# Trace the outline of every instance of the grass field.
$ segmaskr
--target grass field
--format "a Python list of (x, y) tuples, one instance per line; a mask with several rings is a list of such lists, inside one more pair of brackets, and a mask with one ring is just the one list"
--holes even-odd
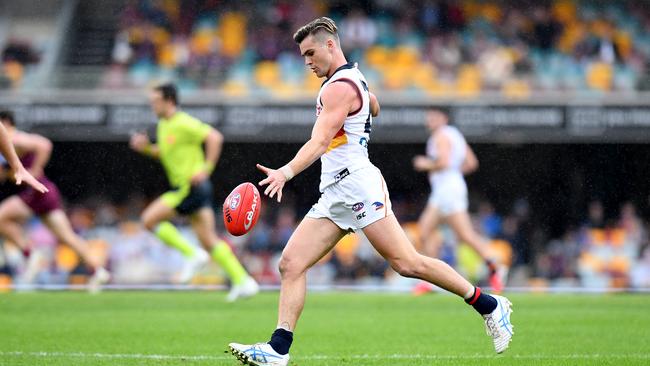
[[(512, 321), (515, 326), (515, 338), (504, 355), (494, 355), (490, 339), (485, 335), (481, 318), (458, 298), (444, 295), (413, 297), (404, 294), (310, 293), (294, 342), (291, 365), (501, 365), (650, 365), (650, 295), (558, 295), (514, 294), (509, 296), (514, 304)], [(265, 293), (253, 299), (235, 304), (223, 303), (224, 293), (204, 292), (106, 292), (95, 296), (80, 292), (0, 293), (0, 365), (238, 365), (234, 358), (224, 352), (228, 342), (252, 343), (267, 340), (275, 325), (277, 293)]]

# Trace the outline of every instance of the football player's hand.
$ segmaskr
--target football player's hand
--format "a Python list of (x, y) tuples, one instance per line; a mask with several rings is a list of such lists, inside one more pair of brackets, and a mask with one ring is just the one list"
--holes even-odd
[(150, 143), (149, 139), (146, 134), (140, 133), (136, 133), (132, 135), (131, 134), (130, 143), (130, 148), (138, 152), (142, 153), (145, 149)]
[(49, 192), (50, 191), (24, 168), (21, 168), (14, 173), (14, 178), (17, 185), (21, 185), (23, 182), (27, 184), (35, 189), (41, 193)]
[(263, 193), (271, 198), (273, 198), (277, 193), (277, 201), (281, 203), (282, 193), (282, 189), (287, 180), (287, 178), (282, 171), (273, 169), (257, 164), (256, 168), (261, 171), (268, 176), (258, 183), (261, 186), (268, 185)]
[(413, 166), (416, 171), (421, 172), (425, 172), (431, 169), (432, 162), (431, 159), (426, 156), (422, 155), (418, 155), (413, 158)]

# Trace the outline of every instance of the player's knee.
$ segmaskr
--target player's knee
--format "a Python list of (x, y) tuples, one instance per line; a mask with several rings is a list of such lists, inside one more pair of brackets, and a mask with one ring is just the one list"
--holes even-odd
[(283, 254), (280, 260), (278, 265), (280, 273), (283, 278), (288, 277), (299, 275), (301, 273), (305, 270), (298, 260), (297, 260), (290, 255)]
[(392, 268), (399, 274), (404, 277), (413, 278), (422, 278), (424, 273), (426, 270), (424, 262), (420, 258), (420, 256), (415, 256), (411, 258), (397, 259), (390, 262)]

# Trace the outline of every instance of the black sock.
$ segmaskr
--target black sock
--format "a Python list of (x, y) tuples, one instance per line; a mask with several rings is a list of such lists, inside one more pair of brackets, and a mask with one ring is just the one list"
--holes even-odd
[(496, 299), (489, 295), (481, 292), (481, 289), (478, 287), (474, 287), (474, 294), (469, 298), (464, 301), (473, 306), (476, 311), (483, 315), (492, 313), (498, 305)]
[(282, 328), (278, 328), (273, 332), (271, 339), (268, 343), (278, 354), (285, 355), (289, 352), (293, 339), (293, 332), (286, 330)]

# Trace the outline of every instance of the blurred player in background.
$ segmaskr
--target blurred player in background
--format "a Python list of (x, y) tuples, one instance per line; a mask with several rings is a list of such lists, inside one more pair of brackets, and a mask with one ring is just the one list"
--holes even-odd
[(220, 132), (179, 109), (177, 91), (176, 87), (170, 83), (155, 88), (150, 95), (151, 108), (159, 119), (157, 127), (157, 142), (153, 145), (145, 134), (134, 134), (131, 138), (130, 145), (135, 151), (160, 161), (167, 174), (172, 190), (165, 193), (149, 205), (142, 214), (143, 225), (166, 244), (179, 250), (189, 261), (178, 277), (178, 282), (189, 282), (192, 277), (209, 259), (205, 251), (193, 247), (168, 220), (177, 215), (188, 215), (193, 229), (204, 248), (210, 251), (212, 257), (226, 272), (232, 283), (232, 287), (227, 297), (227, 301), (234, 301), (241, 297), (254, 296), (258, 291), (258, 284), (245, 270), (232, 251), (229, 245), (218, 236), (215, 229), (215, 215), (212, 207), (213, 195), (213, 187), (209, 178), (217, 163), (222, 150), (223, 137)]
[[(490, 251), (487, 240), (481, 236), (473, 229), (470, 217), (468, 213), (468, 195), (466, 183), (463, 176), (473, 172), (478, 168), (478, 161), (474, 153), (458, 129), (448, 125), (448, 116), (442, 111), (435, 109), (430, 109), (426, 115), (426, 124), (431, 133), (427, 142), (426, 155), (419, 155), (413, 158), (413, 166), (416, 171), (428, 173), (431, 187), (431, 193), (425, 208), (418, 221), (423, 253), (433, 257), (437, 257), (442, 243), (436, 232), (440, 220), (444, 220), (452, 229), (459, 240), (471, 246), (485, 262), (489, 271), (489, 283), (495, 293), (502, 293), (506, 271), (505, 266), (499, 265)], [(431, 290), (431, 286), (427, 283), (419, 283), (413, 291), (417, 294)]]
[[(4, 125), (0, 123), (0, 151), (2, 159), (1, 163), (4, 164), (6, 162), (13, 172), (14, 180), (17, 185), (21, 185), (23, 181), (27, 184), (41, 193), (48, 192), (48, 189), (27, 171), (22, 164), (11, 142), (11, 138)], [(0, 113), (0, 118), (4, 119), (3, 116), (9, 115), (4, 111)]]
[(378, 112), (378, 105), (369, 91), (364, 77), (355, 64), (348, 63), (341, 49), (336, 24), (330, 19), (322, 16), (297, 30), (294, 38), (306, 63), (317, 76), (326, 78), (317, 97), (317, 118), (310, 138), (290, 162), (277, 170), (258, 165), (259, 169), (268, 176), (259, 185), (268, 185), (264, 193), (280, 201), (284, 184), (320, 158), (322, 165), (320, 189), (322, 195), (291, 236), (280, 261), (281, 285), (277, 327), (268, 343), (248, 344), (230, 343), (229, 349), (242, 363), (250, 365), (287, 365), (294, 331), (305, 302), (307, 270), (332, 249), (343, 236), (354, 230), (362, 230), (373, 246), (400, 275), (426, 280), (462, 297), (482, 315), (497, 352), (501, 353), (507, 348), (512, 336), (512, 327), (509, 321), (511, 305), (505, 297), (487, 295), (472, 285), (444, 262), (417, 253), (394, 216), (385, 182), (380, 171), (369, 161), (367, 148), (372, 127), (372, 114)]
[[(88, 284), (91, 291), (99, 290), (100, 285), (106, 283), (110, 278), (109, 273), (89, 251), (87, 243), (74, 232), (68, 219), (62, 208), (60, 194), (56, 185), (44, 175), (44, 169), (51, 156), (52, 143), (45, 137), (16, 130), (13, 113), (6, 111), (0, 111), (0, 121), (8, 133), (24, 168), (48, 189), (44, 193), (30, 186), (23, 189), (17, 194), (9, 197), (0, 203), (0, 233), (6, 239), (21, 248), (27, 257), (31, 252), (22, 226), (32, 215), (38, 215), (43, 222), (55, 236), (59, 242), (67, 244), (76, 251), (84, 262), (89, 268), (91, 275)], [(14, 172), (9, 172), (11, 176), (15, 176)]]

